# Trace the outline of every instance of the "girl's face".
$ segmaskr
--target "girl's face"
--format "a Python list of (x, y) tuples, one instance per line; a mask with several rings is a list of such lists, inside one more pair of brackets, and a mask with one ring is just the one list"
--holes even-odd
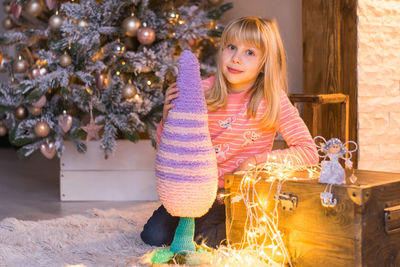
[(235, 41), (229, 43), (223, 48), (222, 55), (222, 72), (229, 84), (230, 92), (237, 93), (250, 88), (254, 83), (260, 71), (260, 67), (262, 59), (261, 50), (251, 45), (241, 42)]
[(340, 152), (340, 146), (338, 144), (334, 144), (328, 149), (328, 153), (335, 154), (336, 154)]

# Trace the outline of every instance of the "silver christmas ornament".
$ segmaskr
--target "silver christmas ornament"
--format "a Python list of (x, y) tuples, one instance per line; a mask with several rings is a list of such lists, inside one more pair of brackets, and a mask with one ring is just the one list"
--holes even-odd
[(35, 17), (39, 15), (40, 15), (43, 10), (43, 8), (42, 4), (40, 0), (30, 0), (26, 6), (26, 10), (28, 14)]
[(56, 30), (60, 29), (61, 26), (63, 22), (63, 17), (61, 15), (57, 14), (56, 14), (52, 16), (51, 16), (49, 20), (49, 24), (51, 29), (55, 31)]
[(132, 37), (137, 35), (137, 32), (141, 25), (140, 21), (139, 20), (136, 16), (131, 16), (126, 18), (125, 18), (122, 23), (122, 26), (127, 36), (128, 36)]
[(69, 66), (72, 62), (72, 60), (70, 56), (66, 53), (65, 53), (60, 57), (59, 62), (61, 66), (65, 67)]
[(26, 71), (28, 68), (28, 62), (20, 57), (18, 59), (13, 62), (13, 68), (14, 72), (18, 73), (22, 73)]

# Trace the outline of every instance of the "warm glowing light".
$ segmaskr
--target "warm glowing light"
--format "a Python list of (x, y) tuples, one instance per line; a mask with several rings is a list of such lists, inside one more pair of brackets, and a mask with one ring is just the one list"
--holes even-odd
[(116, 75), (120, 76), (118, 75), (120, 75), (120, 71), (116, 71)]
[(183, 24), (186, 22), (183, 20), (179, 20), (178, 23), (182, 25)]
[(121, 64), (124, 65), (127, 63), (124, 61), (123, 60)]
[(149, 86), (153, 83), (149, 80), (148, 79), (147, 83)]

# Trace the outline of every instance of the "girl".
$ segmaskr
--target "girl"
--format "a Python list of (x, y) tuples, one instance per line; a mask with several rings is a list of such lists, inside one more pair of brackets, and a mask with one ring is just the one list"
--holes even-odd
[[(203, 81), (203, 85), (208, 108), (208, 124), (211, 137), (217, 156), (219, 175), (219, 189), (224, 190), (224, 174), (236, 171), (249, 169), (251, 165), (263, 164), (271, 155), (279, 160), (282, 156), (290, 154), (299, 158), (302, 164), (318, 164), (318, 155), (315, 145), (307, 128), (295, 109), (290, 102), (285, 92), (287, 86), (286, 67), (286, 61), (283, 46), (276, 23), (265, 19), (254, 17), (245, 17), (234, 20), (227, 25), (222, 35), (217, 58), (217, 70), (216, 75)], [(216, 247), (226, 238), (225, 219), (225, 205), (220, 201), (215, 201), (212, 207), (207, 214), (195, 220), (195, 238), (197, 242), (205, 242), (208, 246)], [(141, 237), (144, 242), (151, 245), (159, 246), (171, 244), (175, 230), (179, 221), (179, 217), (172, 217), (162, 205), (153, 214), (144, 227)], [(169, 110), (175, 105), (170, 101), (179, 96), (179, 90), (174, 82), (166, 91), (163, 118), (158, 127), (157, 140), (159, 142), (164, 122)], [(271, 151), (277, 130), (282, 135), (289, 147), (288, 149)]]

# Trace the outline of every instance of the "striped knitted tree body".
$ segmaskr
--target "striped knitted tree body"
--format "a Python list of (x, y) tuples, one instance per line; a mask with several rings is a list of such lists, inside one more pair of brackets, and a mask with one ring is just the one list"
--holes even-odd
[(216, 195), (218, 180), (217, 160), (208, 129), (208, 123), (207, 108), (201, 83), (199, 64), (194, 54), (186, 50), (180, 56), (178, 69), (177, 86), (179, 90), (179, 97), (172, 102), (176, 105), (169, 112), (165, 121), (161, 138), (156, 157), (157, 188), (160, 199), (167, 210), (172, 216), (187, 217), (200, 217), (206, 213), (213, 203)]

